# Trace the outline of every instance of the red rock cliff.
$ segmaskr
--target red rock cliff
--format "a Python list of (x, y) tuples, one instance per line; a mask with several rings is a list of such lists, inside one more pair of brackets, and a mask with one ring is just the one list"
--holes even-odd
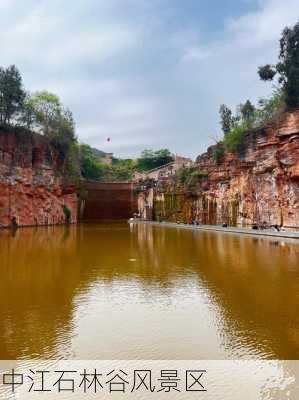
[(26, 132), (9, 132), (1, 130), (0, 133), (0, 226), (5, 227), (10, 226), (14, 218), (19, 226), (60, 224), (66, 222), (66, 217), (64, 211), (66, 205), (71, 213), (70, 222), (75, 223), (77, 220), (77, 201), (76, 190), (74, 186), (65, 184), (62, 177), (58, 173), (61, 166), (59, 162), (58, 155), (49, 144), (48, 140), (43, 136)]
[(245, 136), (242, 148), (238, 154), (233, 153), (225, 154), (217, 163), (213, 157), (214, 146), (210, 147), (207, 152), (197, 158), (196, 165), (199, 171), (203, 172), (202, 176), (192, 190), (180, 189), (171, 182), (162, 189), (153, 189), (151, 195), (146, 198), (143, 192), (139, 198), (140, 211), (153, 206), (155, 218), (187, 222), (194, 218), (203, 223), (212, 224), (220, 224), (225, 223), (235, 226), (249, 226), (254, 224), (281, 225), (290, 229), (299, 229), (299, 109), (284, 113), (275, 123), (270, 124), (262, 129), (248, 132)]
[(237, 154), (226, 154), (217, 166), (212, 157), (213, 148), (208, 149), (207, 153), (197, 158), (197, 165), (200, 170), (207, 171), (208, 175), (207, 179), (200, 184), (208, 199), (217, 203), (217, 222), (232, 222), (237, 225), (264, 224), (276, 224), (291, 228), (299, 228), (299, 109), (291, 112), (284, 113), (276, 122), (256, 131), (248, 132), (245, 138), (242, 150)]

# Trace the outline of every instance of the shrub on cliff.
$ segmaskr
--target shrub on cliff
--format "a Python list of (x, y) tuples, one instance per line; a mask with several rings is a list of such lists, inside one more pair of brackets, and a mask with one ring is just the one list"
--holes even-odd
[(275, 65), (266, 65), (258, 68), (258, 72), (261, 79), (266, 81), (273, 80), (276, 74), (278, 75), (278, 81), (285, 93), (285, 99), (287, 106), (299, 106), (299, 21), (292, 27), (287, 27), (283, 30), (280, 42), (279, 62)]
[(251, 129), (262, 127), (272, 121), (284, 111), (286, 106), (299, 106), (299, 22), (291, 28), (286, 27), (282, 33), (280, 44), (279, 62), (275, 65), (267, 64), (258, 68), (258, 74), (262, 80), (272, 81), (277, 74), (278, 76), (278, 84), (269, 98), (263, 98), (259, 100), (256, 107), (248, 100), (239, 106), (235, 116), (228, 107), (223, 104), (220, 108), (220, 121), (224, 136), (223, 140), (219, 142), (213, 153), (213, 158), (217, 163), (221, 159), (223, 150), (233, 152), (239, 150), (242, 144), (244, 138), (245, 132)]
[(183, 167), (179, 169), (178, 169), (176, 173), (176, 175), (178, 178), (180, 183), (185, 184), (188, 180), (191, 174), (194, 170), (194, 167)]
[(221, 141), (216, 144), (212, 154), (213, 159), (217, 164), (220, 163), (221, 160), (225, 153), (225, 149), (222, 141)]
[(196, 167), (182, 167), (177, 171), (176, 175), (178, 178), (180, 183), (186, 186), (187, 187), (191, 187), (195, 185), (203, 179), (207, 177), (208, 173), (205, 171), (198, 170)]
[[(229, 116), (225, 116), (231, 120), (225, 127), (226, 130), (224, 130), (224, 123), (222, 120), (222, 128), (224, 132), (224, 136), (223, 140), (219, 142), (213, 152), (213, 159), (218, 163), (223, 155), (225, 151), (233, 152), (238, 150), (242, 143), (245, 132), (255, 126), (257, 121), (257, 110), (253, 104), (248, 100), (245, 103), (238, 106), (236, 115), (233, 115), (230, 110)], [(222, 106), (222, 110), (225, 108)]]
[(249, 128), (253, 125), (256, 117), (256, 110), (253, 104), (248, 99), (244, 104), (240, 104), (237, 109), (237, 113), (234, 115), (230, 109), (224, 104), (221, 105), (219, 110), (220, 118), (220, 122), (224, 135), (225, 135), (232, 131), (236, 128), (241, 125), (245, 125)]
[(233, 122), (229, 131), (225, 132), (223, 140), (219, 141), (213, 153), (213, 159), (217, 162), (219, 162), (225, 151), (234, 152), (240, 150), (243, 140), (245, 132), (256, 128), (260, 128), (274, 119), (285, 109), (285, 94), (283, 88), (276, 88), (271, 96), (267, 98), (260, 98), (256, 107), (248, 100), (243, 104), (239, 104), (236, 115), (231, 117)]
[(283, 88), (275, 88), (271, 96), (267, 98), (263, 98), (259, 99), (258, 103), (258, 107), (256, 108), (255, 115), (255, 119), (254, 126), (257, 127), (262, 126), (276, 118), (285, 108), (285, 94)]
[(244, 123), (235, 126), (225, 135), (222, 143), (223, 143), (225, 149), (230, 152), (233, 152), (238, 151), (242, 143), (245, 132), (248, 130), (248, 125)]

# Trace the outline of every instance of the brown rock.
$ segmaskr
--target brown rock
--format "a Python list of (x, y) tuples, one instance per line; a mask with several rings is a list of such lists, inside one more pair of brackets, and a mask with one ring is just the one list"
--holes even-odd
[(0, 131), (0, 226), (5, 227), (10, 226), (14, 217), (19, 226), (60, 224), (66, 222), (63, 206), (66, 205), (71, 211), (71, 223), (77, 222), (77, 200), (76, 189), (74, 185), (65, 185), (62, 177), (57, 177), (57, 172), (61, 166), (58, 155), (51, 147), (45, 137), (27, 132), (10, 132)]
[[(155, 202), (156, 218), (187, 222), (191, 219), (196, 219), (203, 223), (214, 224), (226, 224), (235, 226), (254, 225), (252, 224), (281, 225), (290, 229), (299, 229), (299, 109), (283, 113), (278, 120), (262, 129), (257, 129), (247, 133), (244, 138), (244, 145), (241, 154), (233, 153), (226, 154), (220, 160), (218, 165), (213, 159), (213, 150), (215, 146), (211, 146), (206, 152), (197, 158), (197, 168), (201, 171), (206, 171), (208, 176), (192, 190), (192, 199), (186, 192), (183, 196), (173, 189), (171, 201), (167, 201), (169, 194), (165, 193), (162, 199), (157, 193), (152, 203)], [(139, 209), (142, 210), (142, 202)]]

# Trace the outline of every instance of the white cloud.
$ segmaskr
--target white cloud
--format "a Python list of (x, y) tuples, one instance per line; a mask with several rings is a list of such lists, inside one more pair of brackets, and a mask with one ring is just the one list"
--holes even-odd
[[(208, 44), (199, 42), (190, 48), (183, 46), (181, 58), (182, 66), (180, 72), (192, 77), (193, 85), (197, 86), (204, 96), (199, 100), (200, 104), (204, 104), (203, 111), (199, 105), (198, 111), (201, 117), (199, 129), (202, 139), (199, 150), (203, 151), (210, 141), (209, 136), (218, 132), (219, 136), (218, 115), (219, 104), (225, 103), (234, 108), (241, 102), (249, 98), (253, 101), (262, 96), (269, 94), (272, 90), (270, 85), (260, 81), (256, 72), (258, 66), (268, 62), (273, 63), (277, 60), (280, 34), (285, 25), (292, 25), (298, 18), (299, 0), (291, 0), (287, 3), (275, 0), (268, 0), (259, 2), (259, 7), (255, 12), (251, 12), (236, 19), (228, 21), (220, 39), (213, 41)], [(214, 117), (210, 122), (205, 116), (207, 109), (213, 110)]]
[(212, 48), (206, 48), (197, 46), (193, 46), (191, 47), (187, 47), (182, 58), (182, 61), (201, 61), (206, 59), (212, 56), (213, 54)]
[(138, 39), (139, 33), (137, 27), (131, 26), (126, 26), (126, 24), (106, 23), (102, 22), (98, 25), (89, 25), (80, 21), (80, 14), (68, 16), (62, 14), (50, 12), (46, 5), (46, 1), (33, 9), (21, 19), (17, 20), (6, 29), (0, 31), (0, 37), (1, 43), (7, 44), (2, 51), (2, 58), (8, 62), (11, 58), (20, 61), (32, 58), (40, 64), (54, 67), (67, 63), (76, 63), (89, 58), (95, 59), (96, 56), (98, 61), (103, 60), (127, 49), (134, 45)]
[(298, 19), (299, 0), (293, 0), (283, 1), (279, 0), (260, 0), (260, 9), (256, 12), (249, 13), (235, 20), (230, 21), (228, 24), (228, 29), (236, 35), (239, 41), (247, 44), (248, 45), (253, 44), (257, 46), (267, 45), (268, 42), (277, 42), (283, 28), (287, 25), (294, 24)]
[[(55, 0), (29, 0), (22, 2), (15, 0), (0, 0), (0, 21), (1, 63), (5, 65), (15, 63), (23, 73), (25, 85), (31, 90), (46, 89), (56, 92), (74, 112), (80, 139), (107, 150), (111, 149), (121, 155), (133, 154), (147, 147), (170, 147), (172, 151), (195, 156), (211, 142), (210, 136), (218, 131), (218, 107), (223, 102), (233, 107), (247, 98), (255, 99), (270, 92), (271, 88), (259, 80), (256, 71), (258, 66), (266, 62), (276, 62), (278, 51), (278, 40), (283, 27), (294, 23), (298, 17), (299, 0), (288, 0), (287, 4), (277, 0), (261, 0), (255, 10), (228, 21), (217, 35), (203, 34), (203, 27), (199, 24), (195, 27), (187, 22), (175, 23), (172, 13), (173, 0), (79, 0), (75, 2)], [(112, 137), (111, 143), (106, 142), (107, 135)]]

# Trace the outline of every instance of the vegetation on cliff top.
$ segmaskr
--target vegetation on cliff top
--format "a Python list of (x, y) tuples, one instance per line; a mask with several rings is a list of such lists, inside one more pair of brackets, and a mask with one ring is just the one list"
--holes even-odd
[(79, 146), (80, 152), (79, 159), (80, 157), (81, 174), (83, 178), (91, 180), (108, 181), (126, 181), (131, 179), (135, 168), (135, 164), (134, 160), (128, 159), (121, 159), (113, 158), (111, 164), (107, 164), (103, 161), (103, 157), (105, 153), (102, 154), (98, 152), (98, 150), (93, 148), (86, 144), (83, 144)]
[(248, 100), (243, 104), (239, 105), (235, 114), (224, 104), (219, 107), (220, 122), (224, 136), (214, 149), (213, 158), (218, 162), (226, 151), (231, 152), (238, 151), (242, 145), (245, 133), (249, 130), (262, 127), (273, 119), (288, 107), (295, 107), (299, 106), (299, 21), (294, 27), (287, 27), (283, 30), (280, 42), (279, 62), (275, 65), (267, 64), (258, 68), (258, 73), (261, 79), (267, 81), (273, 81), (276, 75), (278, 78), (272, 94), (269, 98), (261, 98), (256, 106)]
[(176, 176), (178, 177), (179, 183), (184, 185), (184, 186), (188, 188), (192, 188), (194, 186), (200, 181), (203, 179), (207, 178), (208, 174), (206, 171), (204, 171), (198, 170), (196, 166), (193, 166), (189, 167), (185, 167), (181, 168), (177, 171)]
[(15, 66), (10, 66), (6, 68), (0, 68), (0, 122), (1, 126), (11, 131), (12, 127), (25, 135), (30, 131), (42, 134), (49, 139), (49, 143), (55, 148), (59, 155), (61, 163), (62, 173), (67, 174), (73, 177), (78, 175), (79, 166), (76, 162), (77, 158), (77, 150), (76, 146), (77, 140), (75, 134), (75, 123), (71, 112), (63, 106), (58, 96), (46, 91), (37, 92), (32, 94), (25, 91), (22, 80), (21, 74)]
[[(58, 152), (61, 162), (63, 174), (74, 179), (82, 178), (98, 180), (130, 180), (135, 171), (146, 171), (171, 162), (173, 158), (168, 149), (152, 150), (144, 150), (136, 160), (128, 159), (123, 160), (114, 158), (109, 166), (104, 162), (102, 153), (85, 144), (79, 144), (75, 134), (75, 123), (71, 111), (64, 106), (58, 96), (45, 90), (32, 93), (27, 92), (24, 88), (21, 75), (15, 65), (4, 68), (0, 67), (0, 125), (5, 127), (24, 128), (24, 134), (29, 131), (38, 132), (48, 138), (50, 143)], [(220, 106), (220, 121), (224, 137), (214, 148), (213, 157), (218, 162), (226, 152), (234, 152), (240, 149), (244, 141), (245, 133), (250, 130), (262, 127), (278, 115), (283, 110), (289, 107), (299, 106), (299, 22), (294, 26), (285, 28), (280, 39), (280, 46), (279, 59), (276, 65), (267, 64), (258, 68), (258, 74), (262, 80), (273, 81), (277, 75), (277, 82), (272, 94), (269, 98), (261, 98), (255, 106), (250, 100), (239, 105), (235, 114), (224, 104)], [(197, 172), (188, 170), (184, 172), (181, 178), (191, 182), (201, 177), (197, 176)]]
[(168, 149), (161, 149), (156, 151), (145, 149), (141, 154), (136, 163), (136, 170), (141, 171), (139, 172), (150, 170), (161, 166), (167, 164), (172, 161), (173, 161), (173, 157)]
[(29, 93), (24, 88), (21, 74), (15, 66), (10, 66), (6, 69), (0, 67), (0, 125), (7, 131), (17, 131), (25, 135), (29, 132), (35, 132), (43, 135), (49, 139), (49, 143), (58, 152), (61, 163), (61, 171), (55, 171), (76, 181), (81, 177), (93, 180), (101, 180), (124, 181), (131, 179), (135, 171), (145, 171), (163, 165), (173, 160), (169, 149), (163, 149), (155, 151), (145, 149), (137, 160), (113, 158), (111, 164), (104, 163), (105, 153), (86, 144), (80, 144), (75, 134), (75, 124), (73, 116), (70, 110), (64, 106), (58, 96), (46, 90)]
[(173, 157), (168, 149), (162, 149), (155, 151), (149, 149), (142, 151), (140, 156), (136, 159), (123, 159), (113, 158), (111, 164), (108, 165), (103, 162), (103, 158), (101, 154), (99, 155), (97, 149), (94, 149), (84, 143), (83, 145), (80, 145), (80, 159), (81, 173), (84, 179), (114, 181), (126, 181), (132, 179), (134, 172), (139, 171), (147, 171), (173, 161)]
[(268, 81), (272, 81), (277, 74), (278, 76), (278, 81), (285, 95), (285, 102), (287, 106), (294, 107), (298, 106), (299, 102), (299, 21), (292, 27), (287, 27), (283, 30), (280, 42), (279, 62), (275, 65), (267, 65), (259, 67), (258, 72), (262, 80)]

